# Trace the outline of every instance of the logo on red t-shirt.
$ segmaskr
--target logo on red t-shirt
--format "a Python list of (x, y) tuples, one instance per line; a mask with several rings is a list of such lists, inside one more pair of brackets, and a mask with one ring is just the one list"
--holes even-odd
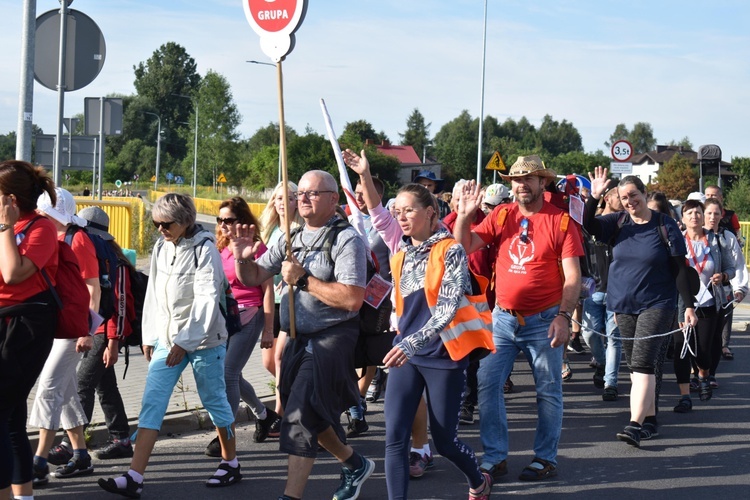
[(525, 266), (526, 263), (534, 259), (535, 247), (533, 240), (528, 236), (527, 241), (525, 244), (519, 235), (515, 235), (512, 239), (508, 247), (508, 254), (512, 262), (508, 269), (508, 272), (514, 274), (526, 274), (527, 272)]

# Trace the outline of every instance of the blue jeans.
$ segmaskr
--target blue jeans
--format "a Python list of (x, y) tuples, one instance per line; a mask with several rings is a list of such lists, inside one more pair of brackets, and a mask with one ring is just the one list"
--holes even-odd
[[(614, 312), (606, 310), (606, 292), (597, 292), (583, 302), (583, 336), (591, 351), (597, 363), (605, 366), (604, 382), (606, 387), (618, 387), (618, 375), (622, 353), (622, 343), (619, 330), (614, 318)], [(606, 337), (602, 336), (594, 332), (606, 333)]]
[(478, 375), (478, 390), (480, 414), (480, 434), (484, 450), (483, 468), (488, 468), (507, 458), (509, 446), (507, 417), (503, 389), (503, 385), (511, 371), (518, 352), (523, 351), (532, 370), (536, 386), (538, 418), (534, 446), (535, 457), (546, 460), (555, 465), (563, 415), (562, 375), (563, 346), (551, 348), (548, 330), (559, 309), (555, 306), (539, 313), (524, 318), (526, 326), (520, 326), (516, 317), (495, 307), (493, 311), (493, 337), (497, 352), (481, 360)]

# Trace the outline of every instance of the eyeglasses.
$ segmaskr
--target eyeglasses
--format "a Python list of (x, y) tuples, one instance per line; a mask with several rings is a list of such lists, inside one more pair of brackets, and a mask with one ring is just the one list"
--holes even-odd
[(311, 190), (309, 191), (297, 191), (294, 196), (298, 200), (305, 196), (310, 200), (317, 200), (322, 193), (333, 193), (336, 191), (324, 190)]
[(416, 208), (408, 207), (401, 210), (396, 209), (392, 209), (391, 212), (395, 218), (399, 219), (402, 215), (407, 218), (411, 218), (415, 216), (417, 211), (421, 210), (421, 208)]
[(159, 229), (160, 225), (164, 230), (169, 230), (170, 226), (175, 223), (175, 221), (163, 222), (155, 221), (154, 219), (153, 223), (155, 228)]
[(527, 218), (523, 218), (520, 224), (522, 231), (520, 235), (520, 239), (524, 244), (528, 243), (529, 239), (528, 234), (529, 221)]
[(238, 219), (234, 217), (230, 217), (226, 218), (216, 217), (217, 224), (222, 224), (231, 225), (235, 223)]

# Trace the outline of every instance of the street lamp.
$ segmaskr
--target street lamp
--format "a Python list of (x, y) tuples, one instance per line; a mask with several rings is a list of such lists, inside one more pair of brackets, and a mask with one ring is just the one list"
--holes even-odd
[[(278, 171), (278, 183), (281, 183), (282, 178), (282, 174), (281, 151), (281, 147), (279, 152)], [(276, 65), (271, 63), (258, 61), (254, 60), (246, 60), (247, 63), (270, 66), (272, 67), (276, 67)]]
[(197, 100), (190, 96), (178, 94), (172, 94), (172, 95), (183, 98), (190, 99), (193, 103), (195, 110), (195, 126), (194, 149), (194, 154), (193, 177), (193, 198), (196, 199), (197, 179), (197, 158), (198, 136), (198, 126), (199, 108)]
[(154, 190), (158, 190), (158, 182), (160, 170), (160, 148), (161, 126), (161, 119), (159, 115), (151, 112), (144, 112), (142, 113), (149, 115), (155, 116), (158, 120), (157, 141), (156, 165), (155, 176)]

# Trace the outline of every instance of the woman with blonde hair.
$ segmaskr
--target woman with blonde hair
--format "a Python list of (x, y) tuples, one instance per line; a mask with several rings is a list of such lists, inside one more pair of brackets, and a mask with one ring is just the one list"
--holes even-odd
[[(258, 225), (257, 219), (252, 213), (246, 201), (239, 196), (221, 202), (216, 230), (216, 245), (221, 257), (221, 262), (232, 292), (238, 303), (242, 329), (228, 338), (225, 368), (225, 378), (228, 400), (233, 413), (236, 414), (241, 399), (247, 403), (255, 417), (255, 430), (253, 438), (255, 442), (261, 442), (265, 440), (272, 426), (279, 417), (273, 410), (267, 409), (256, 393), (252, 385), (242, 377), (242, 370), (251, 356), (260, 336), (262, 349), (270, 351), (273, 345), (274, 300), (272, 279), (268, 280), (259, 286), (248, 287), (239, 282), (236, 275), (234, 256), (228, 247), (229, 239), (224, 235), (224, 231), (235, 231), (237, 224), (249, 224)], [(217, 436), (208, 446), (205, 453), (209, 456), (216, 457), (221, 456), (221, 446)], [(266, 251), (265, 245), (261, 242), (256, 258)]]
[[(262, 242), (268, 247), (276, 243), (279, 239), (284, 237), (285, 229), (284, 225), (285, 215), (282, 189), (283, 183), (279, 183), (274, 189), (270, 198), (260, 217), (261, 237)], [(282, 277), (278, 274), (274, 279), (274, 300), (275, 306), (273, 335), (274, 333), (273, 348), (262, 350), (262, 358), (264, 367), (275, 376), (277, 389), (279, 382), (281, 357), (287, 333), (280, 330), (279, 315), (279, 306), (281, 298)], [(297, 210), (297, 203), (294, 195), (297, 191), (297, 185), (292, 182), (288, 182), (289, 208), (292, 215), (290, 219), (290, 231), (302, 225), (303, 221)], [(280, 418), (272, 426), (268, 434), (271, 437), (278, 437), (279, 433)], [(278, 389), (276, 395), (276, 405), (275, 412), (279, 415), (283, 415), (283, 409), (281, 405)]]

